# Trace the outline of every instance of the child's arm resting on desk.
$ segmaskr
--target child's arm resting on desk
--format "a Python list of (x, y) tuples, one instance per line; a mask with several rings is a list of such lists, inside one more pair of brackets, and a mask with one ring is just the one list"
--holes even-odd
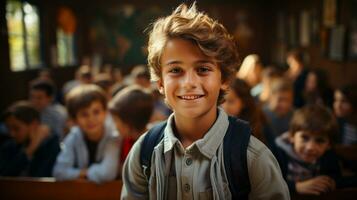
[(79, 178), (80, 174), (80, 169), (76, 168), (74, 168), (75, 156), (74, 148), (74, 144), (72, 135), (68, 135), (70, 136), (66, 138), (65, 139), (63, 143), (61, 151), (57, 158), (53, 171), (53, 176), (58, 180), (73, 180)]

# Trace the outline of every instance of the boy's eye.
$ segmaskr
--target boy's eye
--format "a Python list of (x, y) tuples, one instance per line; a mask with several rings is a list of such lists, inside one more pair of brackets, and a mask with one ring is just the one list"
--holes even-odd
[(197, 70), (198, 73), (205, 73), (211, 70), (207, 67), (203, 67), (205, 66), (201, 67), (198, 67)]
[(172, 68), (169, 70), (169, 73), (175, 73), (176, 74), (182, 72), (182, 70), (180, 68), (176, 67)]
[(301, 136), (303, 141), (305, 142), (309, 141), (310, 137), (309, 139), (309, 136), (305, 135), (303, 135)]

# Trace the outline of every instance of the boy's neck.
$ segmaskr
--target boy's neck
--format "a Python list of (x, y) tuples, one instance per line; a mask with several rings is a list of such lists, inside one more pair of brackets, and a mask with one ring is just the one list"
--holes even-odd
[(84, 133), (85, 137), (89, 140), (93, 142), (99, 142), (103, 136), (104, 134), (104, 127), (101, 132), (100, 130), (100, 133), (92, 134)]
[(215, 122), (218, 115), (218, 111), (216, 108), (215, 111), (210, 114), (204, 116), (199, 118), (193, 118), (189, 119), (181, 117), (175, 115), (174, 121), (175, 125), (175, 131), (177, 134), (178, 139), (180, 140), (184, 148), (186, 148), (196, 141), (204, 137), (204, 136), (213, 125)]

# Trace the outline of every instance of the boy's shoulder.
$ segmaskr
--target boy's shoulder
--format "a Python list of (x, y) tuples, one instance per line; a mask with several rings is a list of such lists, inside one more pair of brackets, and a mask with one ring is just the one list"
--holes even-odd
[(252, 135), (251, 135), (249, 143), (248, 142), (247, 155), (248, 159), (254, 159), (261, 155), (265, 152), (270, 151), (266, 145), (265, 145), (258, 139)]
[(73, 143), (77, 143), (75, 142), (82, 139), (83, 141), (83, 138), (82, 134), (84, 134), (79, 126), (75, 126), (71, 127), (69, 132), (65, 137), (63, 141), (66, 144)]

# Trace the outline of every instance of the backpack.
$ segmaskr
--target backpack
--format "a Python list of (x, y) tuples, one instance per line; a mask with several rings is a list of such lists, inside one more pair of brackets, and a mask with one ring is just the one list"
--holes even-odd
[[(250, 192), (251, 187), (249, 177), (247, 163), (247, 149), (250, 137), (251, 130), (249, 124), (242, 120), (233, 117), (229, 117), (229, 126), (224, 138), (223, 144), (225, 169), (230, 191), (232, 195), (232, 199), (247, 199)], [(156, 125), (151, 129), (146, 134), (141, 147), (140, 160), (145, 176), (149, 179), (150, 175), (150, 171), (151, 159), (154, 148), (164, 137), (164, 130), (166, 126), (167, 122), (165, 121)]]

